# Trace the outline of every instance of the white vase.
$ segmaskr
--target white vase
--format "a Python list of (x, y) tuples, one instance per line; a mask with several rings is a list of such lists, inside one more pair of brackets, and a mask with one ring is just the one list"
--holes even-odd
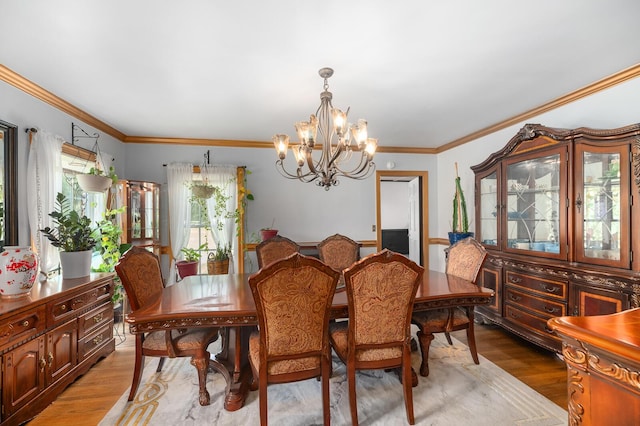
[(36, 254), (28, 247), (5, 246), (3, 251), (0, 255), (0, 295), (3, 297), (14, 297), (28, 294), (31, 290), (36, 279), (38, 268), (38, 259)]
[(90, 275), (91, 265), (92, 250), (85, 250), (87, 251), (69, 252), (60, 251), (60, 259), (62, 270), (62, 275), (64, 279), (67, 279), (83, 277)]

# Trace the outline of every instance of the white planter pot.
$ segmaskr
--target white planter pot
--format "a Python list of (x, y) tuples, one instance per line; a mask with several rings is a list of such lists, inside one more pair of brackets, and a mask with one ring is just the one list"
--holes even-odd
[(71, 252), (60, 252), (60, 259), (62, 270), (62, 275), (64, 279), (67, 279), (83, 277), (90, 275), (92, 250), (85, 250), (87, 251)]
[(112, 179), (106, 176), (99, 175), (83, 174), (77, 174), (76, 177), (79, 185), (82, 190), (86, 192), (103, 192), (110, 188), (113, 182)]

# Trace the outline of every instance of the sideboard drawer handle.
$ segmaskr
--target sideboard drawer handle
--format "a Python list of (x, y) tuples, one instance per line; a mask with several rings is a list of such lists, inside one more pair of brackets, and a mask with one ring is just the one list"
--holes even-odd
[(511, 282), (515, 283), (519, 283), (522, 282), (522, 279), (518, 277), (510, 276), (510, 278)]
[(542, 284), (541, 283), (541, 287), (546, 291), (550, 293), (556, 293), (560, 290), (559, 289), (558, 287), (549, 286)]
[(62, 311), (66, 311), (67, 309), (67, 308), (66, 304), (62, 304), (60, 307), (61, 312)]
[(513, 312), (510, 313), (511, 317), (516, 319), (520, 318), (520, 315), (517, 314)]
[(556, 307), (549, 307), (545, 306), (544, 309), (546, 312), (551, 313), (555, 313), (559, 311), (560, 310)]
[(516, 296), (510, 293), (509, 296), (512, 301), (520, 301), (522, 298), (520, 296)]
[(102, 321), (103, 319), (103, 313), (100, 313), (93, 317), (94, 323), (98, 323)]
[(104, 339), (103, 335), (100, 335), (93, 339), (94, 346), (100, 344), (103, 340)]
[(26, 328), (30, 326), (30, 322), (28, 320), (24, 320), (22, 323), (22, 325), (25, 329)]

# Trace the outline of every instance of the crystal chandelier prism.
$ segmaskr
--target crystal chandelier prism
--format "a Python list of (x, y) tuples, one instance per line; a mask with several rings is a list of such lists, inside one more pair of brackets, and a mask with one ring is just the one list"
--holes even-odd
[[(306, 183), (313, 182), (327, 190), (339, 184), (338, 177), (344, 177), (358, 180), (368, 178), (376, 168), (373, 159), (377, 146), (377, 139), (367, 137), (367, 120), (359, 119), (355, 125), (347, 122), (349, 107), (346, 112), (332, 106), (332, 93), (328, 91), (328, 80), (333, 74), (333, 68), (321, 68), (318, 73), (324, 80), (323, 91), (320, 95), (321, 103), (315, 114), (311, 115), (309, 121), (302, 121), (295, 124), (300, 143), (290, 145), (297, 164), (296, 172), (290, 172), (285, 169), (284, 162), (289, 145), (289, 136), (285, 134), (277, 134), (272, 138), (278, 155), (275, 168), (286, 178), (299, 180)], [(321, 153), (316, 160), (313, 156), (314, 148)]]

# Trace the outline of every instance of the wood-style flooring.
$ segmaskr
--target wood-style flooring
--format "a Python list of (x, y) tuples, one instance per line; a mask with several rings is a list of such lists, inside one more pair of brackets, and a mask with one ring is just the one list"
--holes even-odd
[[(131, 335), (126, 334), (124, 342), (118, 344), (115, 352), (99, 362), (87, 373), (72, 384), (55, 401), (27, 425), (38, 426), (97, 425), (119, 398), (129, 387), (131, 383), (134, 359), (134, 340)], [(561, 407), (567, 409), (566, 365), (557, 355), (536, 346), (495, 326), (477, 324), (476, 329), (476, 340), (479, 353)], [(456, 332), (452, 335), (461, 341), (466, 342), (465, 332)], [(122, 324), (118, 328), (122, 334)]]

